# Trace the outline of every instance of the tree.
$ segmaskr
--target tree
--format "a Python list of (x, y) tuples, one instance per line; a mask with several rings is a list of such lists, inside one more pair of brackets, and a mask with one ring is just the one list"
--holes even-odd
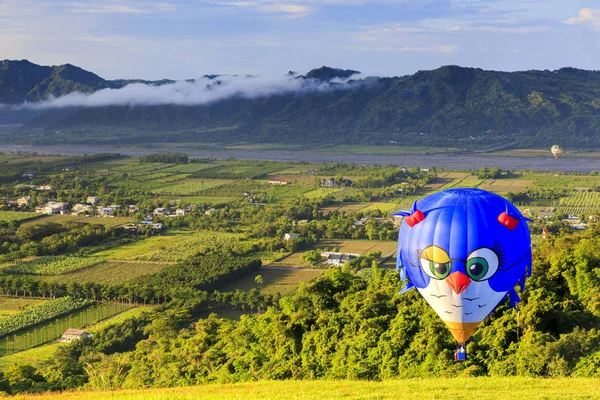
[(255, 278), (255, 280), (256, 284), (261, 285), (264, 283), (264, 280), (262, 275), (257, 275)]
[(318, 250), (312, 250), (305, 252), (302, 256), (302, 260), (313, 265), (315, 265), (319, 263), (323, 260), (321, 254)]

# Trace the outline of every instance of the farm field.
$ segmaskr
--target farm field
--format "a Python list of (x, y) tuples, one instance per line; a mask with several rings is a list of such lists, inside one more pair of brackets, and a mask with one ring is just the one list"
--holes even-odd
[(331, 251), (336, 247), (338, 252), (356, 254), (362, 254), (368, 251), (380, 251), (383, 257), (396, 251), (397, 243), (393, 241), (346, 240), (323, 240), (303, 251), (297, 251), (282, 259), (272, 263), (273, 266), (292, 267), (310, 267), (310, 264), (305, 263), (302, 259), (302, 254), (306, 251), (312, 250)]
[[(257, 271), (254, 271), (235, 282), (224, 287), (222, 291), (234, 291), (238, 289), (244, 291), (248, 291), (256, 288), (267, 294), (274, 294), (278, 292), (282, 295), (288, 295), (294, 292), (301, 284), (310, 280), (322, 274), (324, 270), (312, 269), (290, 268), (276, 268), (264, 267)], [(262, 285), (256, 284), (255, 279), (258, 274), (262, 276), (264, 281)]]
[(47, 300), (34, 299), (22, 298), (10, 297), (6, 297), (2, 296), (0, 299), (0, 318), (10, 315), (16, 314), (18, 312), (26, 308), (34, 306), (41, 304)]
[(174, 234), (165, 234), (148, 238), (144, 238), (127, 244), (115, 247), (102, 251), (93, 254), (93, 256), (112, 260), (135, 260), (158, 261), (166, 261), (171, 262), (178, 261), (186, 257), (192, 251), (197, 251), (204, 246), (212, 245), (218, 243), (232, 242), (237, 240), (237, 235), (232, 233), (212, 232), (191, 233), (183, 232), (179, 232)]
[(176, 183), (154, 189), (151, 189), (151, 192), (158, 195), (172, 195), (179, 196), (177, 195), (188, 196), (199, 195), (206, 190), (233, 182), (232, 180), (218, 179), (184, 179), (176, 182)]
[(133, 307), (129, 305), (112, 303), (107, 303), (103, 304), (98, 304), (63, 315), (44, 323), (35, 325), (0, 339), (0, 354), (6, 355), (25, 350), (50, 342), (60, 337), (64, 331), (70, 328), (82, 328), (111, 317)]
[[(579, 378), (543, 379), (513, 377), (507, 378), (457, 378), (405, 379), (378, 381), (345, 380), (329, 381), (325, 380), (311, 381), (266, 381), (230, 384), (218, 384), (162, 389), (123, 390), (113, 391), (80, 391), (57, 393), (51, 393), (33, 397), (40, 400), (80, 400), (83, 396), (86, 400), (107, 399), (140, 400), (177, 400), (190, 399), (223, 400), (243, 399), (264, 400), (279, 400), (346, 399), (350, 400), (383, 399), (397, 400), (402, 399), (444, 400), (471, 399), (511, 399), (534, 400), (558, 398), (568, 400), (597, 398), (597, 394), (600, 390), (600, 380)], [(14, 400), (33, 398), (17, 395)]]
[(41, 275), (57, 275), (90, 267), (103, 261), (102, 259), (96, 258), (69, 256), (45, 256), (41, 257), (38, 257), (30, 261), (20, 262), (3, 269), (5, 273), (18, 274)]
[(79, 215), (60, 215), (45, 215), (35, 219), (25, 221), (21, 226), (29, 226), (40, 223), (52, 222), (56, 223), (73, 222), (80, 222), (92, 224), (99, 224), (108, 227), (114, 227), (124, 225), (135, 221), (130, 217), (95, 217)]
[(165, 262), (139, 261), (116, 260), (107, 260), (86, 269), (60, 275), (39, 277), (40, 281), (68, 283), (75, 282), (80, 283), (87, 282), (91, 282), (107, 284), (118, 284), (136, 279), (136, 278), (158, 272), (172, 263)]
[(41, 215), (34, 212), (12, 211), (0, 211), (0, 221), (12, 222), (13, 221), (23, 221), (35, 219), (41, 217)]

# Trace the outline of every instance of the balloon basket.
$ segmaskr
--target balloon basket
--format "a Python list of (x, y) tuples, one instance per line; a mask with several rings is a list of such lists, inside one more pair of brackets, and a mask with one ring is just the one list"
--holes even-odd
[(454, 354), (454, 360), (457, 361), (466, 361), (467, 356), (466, 351), (465, 344), (463, 343), (459, 343), (461, 344), (458, 344), (456, 352)]

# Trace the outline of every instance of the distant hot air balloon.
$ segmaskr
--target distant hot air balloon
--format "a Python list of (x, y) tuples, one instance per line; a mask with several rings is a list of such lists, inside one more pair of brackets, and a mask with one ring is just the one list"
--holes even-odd
[(563, 151), (561, 147), (558, 145), (553, 145), (551, 149), (552, 154), (554, 155), (555, 159), (558, 159), (558, 157), (562, 152)]
[(397, 267), (405, 284), (401, 294), (415, 287), (445, 323), (458, 343), (455, 359), (466, 360), (465, 343), (485, 318), (505, 297), (509, 297), (511, 306), (515, 306), (519, 299), (514, 287), (519, 281), (523, 291), (526, 277), (531, 275), (531, 245), (529, 229), (526, 220), (515, 206), (500, 196), (478, 189), (452, 189), (430, 195), (415, 203), (412, 210), (396, 213), (405, 217), (399, 231)]

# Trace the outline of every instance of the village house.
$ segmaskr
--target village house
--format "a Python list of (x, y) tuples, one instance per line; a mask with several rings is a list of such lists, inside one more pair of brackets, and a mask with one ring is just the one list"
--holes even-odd
[(175, 212), (175, 215), (178, 216), (184, 216), (188, 214), (189, 213), (188, 209), (184, 208), (177, 208)]
[(168, 216), (172, 214), (172, 210), (170, 208), (166, 208), (160, 207), (154, 209), (153, 214), (155, 216)]
[(335, 184), (335, 179), (328, 179), (330, 180), (325, 180), (322, 185), (322, 186), (327, 187), (335, 187), (336, 183)]
[(50, 185), (43, 185), (39, 186), (35, 186), (35, 190), (44, 191), (48, 191), (52, 190), (52, 186)]
[(18, 198), (16, 202), (19, 207), (27, 206), (31, 204), (31, 197), (29, 196)]
[(61, 339), (62, 340), (59, 341), (68, 343), (85, 338), (91, 338), (93, 335), (85, 330), (69, 328), (62, 334)]
[(36, 209), (36, 213), (51, 215), (58, 214), (63, 214), (68, 211), (67, 210), (67, 203), (61, 202), (49, 201), (51, 202), (47, 202), (44, 206), (38, 207)]
[(364, 226), (365, 224), (369, 219), (369, 217), (362, 217), (362, 218), (358, 220), (353, 222), (354, 227), (360, 226)]
[(30, 178), (34, 177), (34, 174), (30, 172), (25, 172), (27, 173), (23, 173), (22, 177), (26, 178)]
[(91, 212), (90, 213), (93, 211), (93, 207), (91, 205), (87, 204), (76, 203), (72, 208), (73, 213), (75, 214), (79, 214), (87, 212)]
[(88, 204), (90, 204), (94, 205), (99, 204), (100, 200), (100, 197), (88, 196), (85, 202)]
[(552, 218), (555, 216), (555, 212), (545, 212), (543, 211), (538, 213), (537, 219), (547, 219)]
[(345, 263), (349, 261), (358, 257), (358, 255), (354, 254), (350, 254), (336, 253), (332, 252), (327, 254), (327, 263), (328, 265), (337, 266), (341, 266)]
[(139, 208), (137, 206), (133, 205), (128, 205), (128, 214), (131, 214), (139, 211)]
[(297, 239), (299, 236), (299, 234), (295, 233), (287, 233), (284, 235), (284, 239), (287, 241), (288, 240)]
[(114, 215), (115, 211), (116, 211), (123, 207), (120, 205), (109, 205), (111, 206), (102, 207), (98, 209), (98, 214), (102, 216), (110, 216)]
[(288, 183), (289, 182), (278, 180), (269, 180), (268, 182), (269, 184), (280, 185), (287, 185)]

